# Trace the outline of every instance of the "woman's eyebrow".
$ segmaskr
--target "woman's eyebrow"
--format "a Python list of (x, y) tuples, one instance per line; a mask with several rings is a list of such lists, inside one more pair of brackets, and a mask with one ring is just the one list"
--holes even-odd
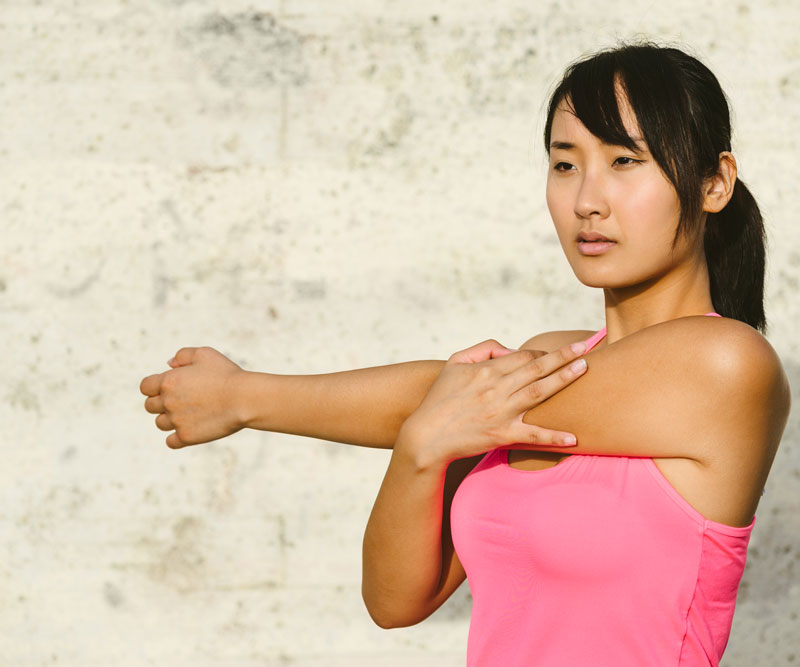
[[(550, 143), (550, 149), (570, 150), (577, 149), (576, 145), (567, 141), (555, 140)], [(642, 137), (636, 136), (632, 136), (631, 138), (636, 145), (639, 152), (644, 152), (646, 148)], [(609, 144), (606, 142), (602, 142), (608, 145), (616, 145), (614, 144)]]

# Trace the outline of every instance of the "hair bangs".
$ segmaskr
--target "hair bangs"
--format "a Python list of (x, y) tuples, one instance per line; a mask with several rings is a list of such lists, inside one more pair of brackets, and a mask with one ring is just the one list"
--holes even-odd
[(624, 146), (631, 150), (637, 150), (637, 145), (626, 129), (620, 113), (618, 94), (625, 86), (624, 79), (620, 80), (616, 64), (609, 58), (599, 58), (588, 66), (575, 69), (573, 75), (568, 78), (562, 98), (572, 112), (591, 133), (607, 144)]

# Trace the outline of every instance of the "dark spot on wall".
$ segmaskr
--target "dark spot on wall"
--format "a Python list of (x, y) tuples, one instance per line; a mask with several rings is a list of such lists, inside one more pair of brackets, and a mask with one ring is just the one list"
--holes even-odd
[(182, 218), (178, 212), (174, 202), (170, 199), (164, 199), (161, 203), (161, 207), (174, 226), (176, 231), (180, 234), (185, 230), (185, 225)]
[(201, 542), (204, 526), (199, 518), (191, 516), (184, 516), (175, 520), (172, 526), (172, 538), (166, 540), (146, 535), (139, 538), (138, 545), (149, 553), (149, 561), (145, 566), (145, 570), (151, 579), (181, 592), (189, 592), (198, 588), (204, 581), (206, 574), (206, 561)]
[(409, 97), (402, 93), (388, 101), (382, 127), (374, 128), (371, 124), (367, 130), (368, 136), (365, 142), (357, 141), (352, 143), (350, 147), (351, 154), (355, 155), (360, 152), (370, 156), (377, 156), (396, 149), (403, 141), (410, 132), (415, 116)]
[(501, 287), (508, 287), (518, 279), (519, 275), (517, 270), (513, 267), (508, 266), (501, 269), (500, 277)]
[(90, 289), (94, 284), (98, 282), (105, 263), (105, 259), (100, 257), (95, 268), (77, 282), (72, 282), (69, 275), (71, 272), (71, 264), (65, 264), (63, 280), (60, 284), (47, 286), (48, 292), (57, 297), (64, 298), (74, 298), (81, 295)]
[(40, 402), (38, 397), (28, 386), (26, 382), (20, 380), (16, 385), (5, 397), (9, 405), (14, 408), (20, 408), (26, 411), (31, 411), (37, 413), (41, 412)]
[(153, 302), (156, 307), (161, 307), (165, 305), (168, 299), (169, 293), (176, 287), (176, 281), (166, 275), (159, 266), (153, 277)]
[(114, 608), (118, 608), (123, 604), (124, 600), (122, 593), (119, 588), (112, 583), (106, 582), (103, 588), (103, 597), (108, 605)]
[(215, 13), (203, 17), (200, 21), (185, 27), (179, 32), (178, 39), (180, 46), (194, 53), (203, 64), (213, 79), (223, 86), (234, 87), (300, 85), (308, 79), (308, 73), (303, 54), (304, 37), (266, 12), (249, 11), (230, 14)]
[(796, 96), (799, 88), (800, 90), (800, 69), (794, 69), (781, 77), (778, 81), (778, 89), (782, 97), (787, 98)]
[(326, 296), (327, 290), (326, 284), (324, 280), (297, 280), (293, 282), (293, 289), (296, 297), (305, 300), (317, 300), (322, 299)]

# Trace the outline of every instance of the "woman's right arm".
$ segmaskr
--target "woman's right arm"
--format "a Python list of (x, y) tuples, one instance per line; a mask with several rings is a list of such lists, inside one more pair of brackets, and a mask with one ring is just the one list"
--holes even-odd
[(519, 351), (491, 360), (484, 343), (451, 356), (415, 412), (403, 424), (365, 531), (363, 549), (362, 595), (370, 615), (380, 627), (406, 626), (419, 622), (436, 610), (463, 581), (465, 574), (453, 547), (449, 524), (449, 507), (457, 486), (485, 451), (505, 445), (523, 449), (530, 443), (549, 443), (553, 446), (569, 446), (568, 435), (523, 424), (524, 413), (575, 380), (585, 371), (585, 364), (571, 364), (586, 346), (565, 347), (539, 358), (534, 352)]
[(391, 460), (370, 516), (364, 537), (362, 567), (362, 595), (369, 613), (376, 624), (383, 628), (404, 627), (421, 622), (442, 605), (464, 580), (466, 575), (454, 549), (449, 520), (453, 497), (460, 483), (480, 460), (480, 456), (453, 461), (449, 466), (443, 462), (421, 465), (414, 455), (413, 445), (401, 436), (393, 450)]
[[(146, 397), (145, 410), (157, 415), (156, 424), (162, 431), (176, 431), (167, 437), (168, 447), (177, 448), (212, 441), (246, 428), (293, 434), (370, 447), (391, 448), (405, 419), (417, 408), (444, 365), (444, 361), (418, 361), (319, 375), (279, 375), (246, 371), (212, 348), (182, 348), (170, 362), (171, 370), (144, 378), (139, 388)], [(507, 350), (498, 343), (493, 343), (498, 349)]]

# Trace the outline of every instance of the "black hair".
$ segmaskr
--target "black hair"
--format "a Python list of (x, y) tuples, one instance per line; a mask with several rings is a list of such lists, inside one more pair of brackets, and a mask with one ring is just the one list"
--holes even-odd
[[(644, 140), (651, 154), (675, 189), (680, 203), (680, 217), (672, 247), (683, 233), (689, 238), (699, 232), (703, 202), (702, 183), (718, 171), (720, 152), (731, 150), (731, 128), (728, 101), (715, 75), (696, 58), (674, 47), (663, 47), (651, 42), (637, 42), (598, 52), (573, 63), (567, 70), (550, 99), (544, 134), (545, 148), (549, 156), (552, 121), (558, 105), (564, 100), (588, 130), (602, 141), (636, 150), (636, 143), (627, 133), (620, 115), (617, 88), (621, 87), (635, 115)], [(756, 201), (742, 181), (737, 178), (730, 201), (719, 213), (708, 213), (704, 237), (704, 249), (709, 272), (712, 304), (718, 314), (745, 322), (762, 332), (766, 330), (763, 296), (766, 248), (764, 223)]]

